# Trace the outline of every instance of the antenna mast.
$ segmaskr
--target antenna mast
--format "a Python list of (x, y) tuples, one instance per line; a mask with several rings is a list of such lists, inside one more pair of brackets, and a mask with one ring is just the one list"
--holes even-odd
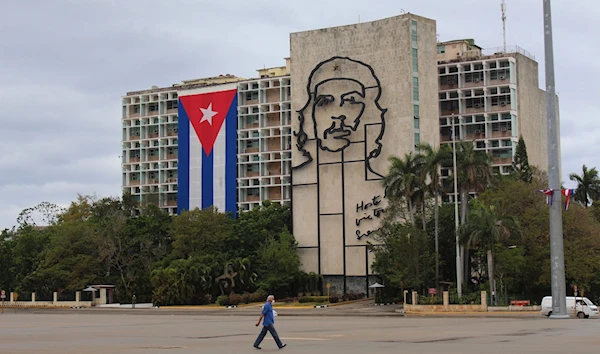
[(505, 54), (507, 49), (506, 46), (506, 7), (505, 0), (502, 0), (501, 7), (502, 13), (503, 33), (503, 47)]

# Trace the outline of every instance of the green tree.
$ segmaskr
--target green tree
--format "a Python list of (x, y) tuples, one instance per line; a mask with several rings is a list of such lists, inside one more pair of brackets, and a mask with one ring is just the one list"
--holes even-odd
[(580, 176), (572, 172), (569, 176), (570, 180), (577, 182), (577, 188), (574, 195), (574, 199), (579, 202), (587, 208), (595, 201), (600, 198), (600, 177), (598, 176), (598, 172), (595, 167), (588, 170), (587, 166), (584, 164), (582, 168), (582, 173)]
[[(469, 197), (471, 192), (479, 192), (485, 189), (490, 184), (493, 174), (491, 167), (492, 157), (484, 151), (475, 149), (475, 144), (471, 141), (462, 141), (456, 145), (457, 176), (460, 199), (461, 216), (460, 225), (466, 224), (469, 208)], [(470, 259), (469, 250), (460, 245), (461, 254), (463, 261), (463, 279), (465, 284), (469, 284), (470, 272)]]
[(399, 200), (403, 198), (407, 203), (411, 225), (415, 225), (415, 214), (413, 202), (416, 192), (419, 188), (420, 184), (420, 177), (423, 160), (421, 155), (413, 155), (411, 151), (410, 153), (404, 155), (404, 159), (394, 156), (389, 156), (390, 165), (389, 172), (384, 178), (382, 182), (385, 189), (387, 198), (391, 200)]
[(178, 217), (173, 220), (171, 232), (172, 243), (174, 255), (178, 258), (186, 258), (192, 255), (219, 254), (223, 254), (226, 250), (226, 244), (231, 232), (232, 221), (225, 213), (219, 213), (215, 208), (211, 207), (201, 210), (197, 208), (193, 210), (182, 212)]
[[(463, 238), (463, 241), (467, 248), (474, 247), (487, 251), (487, 271), (491, 293), (495, 288), (494, 275), (494, 250), (497, 244), (504, 240), (509, 239), (511, 235), (518, 234), (518, 224), (512, 216), (499, 216), (494, 206), (488, 206), (482, 203), (475, 203), (475, 207), (470, 213), (468, 222), (460, 226), (460, 232)], [(496, 303), (497, 296), (493, 302)]]
[(435, 258), (430, 251), (427, 233), (409, 224), (393, 222), (391, 218), (386, 217), (381, 226), (372, 238), (378, 242), (376, 246), (369, 246), (376, 256), (372, 266), (374, 272), (382, 277), (388, 287), (400, 290), (402, 288), (421, 290), (428, 286), (434, 275)]
[(276, 294), (289, 293), (292, 285), (299, 276), (300, 259), (297, 253), (297, 243), (293, 235), (286, 230), (279, 234), (279, 238), (269, 237), (259, 251), (259, 272), (258, 284), (260, 288), (270, 291)]
[(527, 150), (525, 142), (522, 136), (520, 136), (516, 149), (513, 162), (513, 169), (516, 174), (517, 178), (527, 183), (532, 183), (533, 173), (532, 169), (529, 164)]
[[(424, 163), (421, 175), (421, 180), (424, 182), (429, 179), (428, 191), (433, 195), (434, 201), (434, 233), (435, 247), (436, 263), (435, 267), (436, 271), (435, 275), (436, 283), (436, 288), (439, 288), (439, 197), (442, 188), (441, 183), (440, 168), (442, 161), (446, 160), (451, 157), (451, 152), (448, 145), (443, 145), (437, 150), (428, 144), (420, 144), (419, 148), (422, 152)], [(426, 231), (425, 226), (423, 231)]]

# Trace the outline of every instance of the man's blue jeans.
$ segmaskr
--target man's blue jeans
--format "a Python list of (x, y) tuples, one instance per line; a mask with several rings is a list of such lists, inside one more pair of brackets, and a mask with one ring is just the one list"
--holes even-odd
[(267, 331), (270, 332), (276, 343), (279, 348), (283, 345), (277, 333), (273, 324), (270, 324), (266, 326), (263, 326), (263, 328), (256, 340), (254, 344), (254, 347), (258, 347), (259, 345), (263, 340), (266, 335)]

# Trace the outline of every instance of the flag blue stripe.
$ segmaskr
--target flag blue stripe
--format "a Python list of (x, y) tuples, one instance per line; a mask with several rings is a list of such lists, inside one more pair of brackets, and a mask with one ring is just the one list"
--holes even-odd
[(214, 177), (214, 158), (212, 150), (208, 156), (202, 149), (202, 180), (201, 184), (202, 188), (202, 204), (201, 208), (204, 209), (209, 207), (214, 204), (213, 194), (214, 195), (213, 185)]
[(181, 101), (182, 100), (178, 100), (178, 179), (178, 186), (177, 209), (178, 214), (185, 210), (189, 210), (189, 182), (190, 160), (189, 147), (190, 125), (189, 119)]
[(225, 123), (226, 135), (226, 151), (225, 174), (225, 203), (226, 211), (234, 213), (234, 217), (237, 216), (237, 135), (237, 91), (226, 117)]

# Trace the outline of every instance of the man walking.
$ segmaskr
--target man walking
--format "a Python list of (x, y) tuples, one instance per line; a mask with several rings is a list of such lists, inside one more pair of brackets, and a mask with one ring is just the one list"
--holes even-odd
[(264, 306), (260, 317), (255, 326), (260, 326), (261, 319), (263, 322), (263, 327), (253, 346), (257, 349), (261, 349), (259, 346), (268, 331), (270, 332), (280, 350), (288, 344), (283, 344), (280, 339), (275, 329), (274, 324), (274, 318), (272, 304), (275, 300), (273, 295), (269, 295), (266, 302)]

